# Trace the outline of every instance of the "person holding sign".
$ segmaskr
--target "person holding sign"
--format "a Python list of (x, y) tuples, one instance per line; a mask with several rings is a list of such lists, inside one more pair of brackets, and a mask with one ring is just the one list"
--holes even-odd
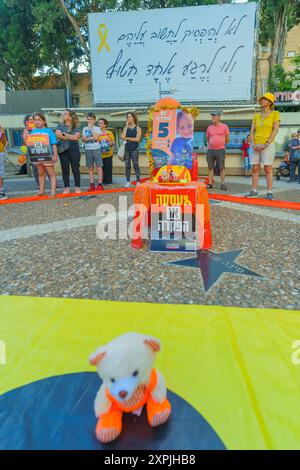
[(127, 122), (125, 126), (121, 135), (121, 140), (126, 140), (125, 151), (125, 165), (126, 183), (125, 187), (130, 187), (131, 161), (132, 160), (134, 168), (137, 181), (137, 186), (140, 185), (140, 170), (138, 161), (139, 157), (139, 151), (138, 149), (142, 134), (141, 128), (137, 125), (138, 121), (137, 114), (128, 112), (127, 115)]
[(253, 151), (251, 154), (251, 164), (253, 165), (252, 184), (252, 188), (250, 192), (246, 194), (246, 197), (257, 197), (258, 195), (257, 189), (260, 170), (260, 165), (264, 166), (264, 172), (266, 177), (267, 187), (266, 199), (273, 200), (272, 188), (273, 178), (273, 164), (275, 156), (275, 147), (274, 140), (278, 132), (280, 123), (280, 116), (278, 111), (274, 111), (275, 96), (271, 93), (267, 92), (262, 96), (258, 100), (261, 107), (261, 113), (255, 113), (250, 132)]
[(99, 138), (101, 148), (101, 152), (103, 161), (103, 183), (110, 185), (112, 184), (112, 175), (113, 167), (112, 169), (113, 152), (113, 148), (115, 144), (115, 138), (113, 133), (109, 130), (107, 130), (108, 125), (108, 121), (104, 118), (100, 118), (98, 122), (99, 126), (101, 130), (101, 134)]
[[(24, 118), (24, 124), (25, 128), (24, 128), (22, 136), (23, 139), (23, 143), (26, 147), (26, 141), (27, 137), (31, 132), (34, 127), (33, 115), (31, 114), (27, 114)], [(31, 163), (32, 172), (36, 182), (37, 187), (39, 190), (39, 180), (37, 166)], [(25, 162), (20, 169), (18, 174), (27, 174), (27, 163)], [(27, 153), (27, 159), (29, 158)]]
[[(41, 153), (43, 153), (45, 160), (43, 161), (37, 161), (36, 165), (38, 170), (39, 182), (39, 190), (38, 195), (41, 196), (45, 194), (45, 177), (46, 171), (50, 178), (51, 190), (51, 197), (55, 197), (56, 187), (56, 176), (54, 167), (54, 163), (58, 161), (57, 145), (57, 141), (54, 132), (47, 126), (47, 122), (45, 116), (41, 113), (35, 113), (33, 116), (35, 127), (27, 138), (26, 143), (28, 147), (29, 154), (32, 156), (33, 154), (30, 145), (29, 139), (33, 136), (39, 134), (43, 134), (47, 143), (43, 149), (43, 143), (39, 143), (38, 147)], [(49, 153), (44, 153), (49, 151), (50, 146), (50, 153), (51, 159), (49, 159)], [(47, 144), (49, 144), (48, 150), (47, 148)]]

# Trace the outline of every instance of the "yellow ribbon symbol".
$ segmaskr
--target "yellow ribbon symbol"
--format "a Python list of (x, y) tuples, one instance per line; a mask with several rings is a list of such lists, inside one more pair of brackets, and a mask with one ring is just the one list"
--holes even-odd
[(101, 42), (100, 43), (98, 47), (98, 52), (100, 52), (101, 51), (104, 46), (108, 52), (110, 51), (110, 47), (108, 45), (106, 41), (108, 33), (108, 29), (106, 25), (107, 24), (100, 24), (98, 28), (98, 34)]

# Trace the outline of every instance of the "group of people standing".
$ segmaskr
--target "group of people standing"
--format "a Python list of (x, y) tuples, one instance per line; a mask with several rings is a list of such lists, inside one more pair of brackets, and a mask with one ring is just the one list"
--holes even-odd
[[(103, 184), (111, 185), (113, 168), (112, 161), (115, 142), (114, 134), (108, 128), (108, 122), (105, 118), (101, 118), (97, 121), (95, 114), (91, 112), (87, 114), (87, 125), (81, 130), (76, 113), (66, 108), (62, 114), (62, 122), (54, 131), (48, 127), (45, 116), (41, 113), (26, 116), (26, 122), (33, 121), (34, 129), (25, 128), (23, 134), (24, 145), (28, 134), (48, 134), (52, 157), (52, 162), (40, 162), (32, 165), (34, 174), (39, 188), (38, 196), (45, 195), (45, 176), (48, 175), (51, 186), (50, 196), (55, 197), (57, 184), (54, 166), (59, 158), (60, 161), (64, 186), (63, 194), (70, 194), (70, 168), (74, 177), (75, 193), (81, 193), (81, 184), (80, 163), (81, 155), (79, 143), (81, 139), (85, 149), (86, 165), (89, 171), (89, 191), (104, 191)], [(138, 123), (137, 116), (133, 113), (128, 113), (126, 123), (122, 133), (122, 139), (126, 140), (125, 157), (126, 187), (130, 186), (131, 159), (132, 160), (138, 185), (140, 180), (140, 171), (138, 162), (139, 156), (138, 146), (142, 133)], [(94, 171), (95, 167), (97, 171), (97, 184), (94, 180)]]
[[(262, 111), (255, 113), (252, 123), (249, 137), (247, 139), (247, 145), (243, 145), (245, 150), (244, 156), (246, 159), (247, 169), (246, 176), (249, 176), (250, 166), (252, 167), (252, 188), (246, 195), (246, 197), (258, 197), (258, 183), (260, 171), (260, 167), (263, 166), (267, 184), (267, 192), (266, 196), (269, 201), (273, 199), (272, 187), (273, 181), (273, 164), (275, 156), (275, 146), (274, 141), (279, 129), (280, 119), (279, 112), (274, 110), (275, 97), (272, 93), (268, 92), (258, 99)], [(219, 167), (221, 180), (221, 189), (226, 191), (225, 178), (225, 149), (226, 145), (229, 141), (229, 130), (227, 125), (220, 122), (221, 112), (217, 111), (211, 113), (212, 117), (212, 124), (208, 127), (206, 135), (208, 144), (207, 159), (209, 173), (207, 189), (212, 189), (213, 172), (216, 164)]]
[[(87, 114), (87, 125), (81, 130), (76, 113), (66, 108), (62, 115), (62, 122), (54, 131), (48, 127), (45, 116), (39, 112), (26, 117), (26, 121), (33, 120), (33, 128), (25, 129), (23, 135), (23, 140), (25, 145), (28, 133), (35, 134), (39, 133), (48, 134), (53, 158), (51, 162), (33, 164), (33, 169), (39, 188), (38, 195), (43, 195), (45, 191), (45, 174), (49, 177), (51, 185), (51, 196), (55, 195), (57, 185), (54, 164), (60, 160), (64, 185), (63, 195), (70, 193), (70, 167), (73, 174), (75, 186), (75, 193), (81, 193), (80, 161), (81, 157), (79, 142), (81, 138), (84, 145), (90, 182), (89, 191), (104, 191), (103, 184), (112, 185), (112, 160), (115, 141), (113, 133), (107, 129), (108, 121), (104, 118), (100, 118), (97, 123), (96, 116), (91, 112)], [(257, 189), (260, 171), (260, 167), (263, 166), (267, 184), (267, 199), (273, 199), (272, 189), (273, 175), (273, 164), (275, 156), (275, 147), (274, 140), (278, 132), (280, 121), (279, 112), (274, 110), (275, 96), (268, 92), (258, 99), (262, 110), (254, 115), (250, 133), (242, 149), (246, 167), (245, 168), (247, 177), (252, 166), (252, 188), (245, 197), (258, 197)], [(208, 189), (213, 189), (213, 177), (216, 164), (220, 171), (221, 185), (221, 190), (228, 190), (225, 181), (225, 148), (229, 140), (229, 129), (227, 125), (221, 122), (221, 111), (211, 111), (212, 123), (207, 129), (206, 133), (208, 148), (206, 157), (208, 166)], [(125, 164), (126, 187), (130, 187), (131, 162), (133, 163), (137, 184), (140, 185), (139, 150), (139, 145), (142, 135), (141, 129), (138, 125), (138, 119), (136, 114), (128, 111), (126, 122), (120, 138), (126, 141), (124, 158)], [(0, 198), (5, 196), (3, 188), (4, 159), (0, 160)], [(5, 150), (7, 143), (4, 131), (0, 129), (0, 156)], [(94, 182), (94, 170), (95, 166), (97, 170), (97, 183)]]
[[(299, 131), (291, 133), (291, 138), (288, 144), (288, 161), (290, 169), (290, 178), (288, 182), (288, 183), (292, 183), (298, 181), (298, 184), (300, 184), (300, 129), (297, 130)], [(297, 170), (297, 175), (296, 172), (296, 168)]]

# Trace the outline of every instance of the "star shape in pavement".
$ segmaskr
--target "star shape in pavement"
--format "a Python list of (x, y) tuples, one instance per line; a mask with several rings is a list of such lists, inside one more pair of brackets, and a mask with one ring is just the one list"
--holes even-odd
[(222, 274), (226, 272), (241, 275), (247, 275), (257, 277), (264, 277), (257, 273), (235, 263), (234, 260), (240, 255), (243, 250), (238, 250), (221, 253), (214, 253), (208, 250), (197, 250), (197, 257), (166, 263), (169, 265), (173, 265), (196, 268), (200, 269), (202, 276), (204, 288), (206, 292), (218, 281)]

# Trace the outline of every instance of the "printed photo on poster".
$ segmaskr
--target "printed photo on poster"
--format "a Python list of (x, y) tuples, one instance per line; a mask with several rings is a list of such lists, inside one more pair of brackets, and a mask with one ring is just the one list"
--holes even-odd
[(177, 110), (176, 127), (176, 137), (173, 141), (171, 147), (171, 155), (167, 164), (174, 165), (184, 166), (190, 170), (192, 167), (193, 140), (194, 128), (194, 120), (191, 114), (181, 110)]
[(189, 169), (193, 168), (192, 167), (193, 139), (194, 131), (194, 120), (192, 115), (180, 109), (171, 109), (167, 110), (163, 109), (153, 114), (152, 156), (154, 163), (154, 168), (158, 169), (166, 165), (174, 165), (183, 166)]

